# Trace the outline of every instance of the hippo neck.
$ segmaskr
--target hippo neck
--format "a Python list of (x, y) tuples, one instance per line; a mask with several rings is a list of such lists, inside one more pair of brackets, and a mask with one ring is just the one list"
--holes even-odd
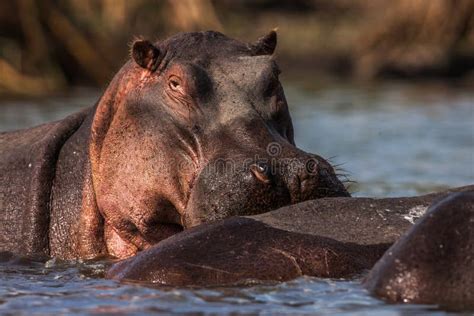
[(51, 216), (49, 232), (50, 255), (65, 259), (86, 258), (94, 258), (107, 253), (104, 237), (104, 219), (99, 210), (97, 204), (94, 186), (94, 171), (99, 162), (103, 142), (117, 109), (124, 101), (131, 88), (136, 88), (137, 80), (130, 68), (130, 63), (126, 63), (115, 76), (98, 102), (90, 111), (82, 124), (63, 146), (58, 159), (52, 193), (51, 208)]
[(129, 92), (133, 89), (138, 89), (143, 79), (137, 78), (135, 73), (131, 69), (132, 65), (128, 61), (114, 77), (96, 105), (94, 113), (91, 117), (88, 127), (89, 142), (88, 145), (89, 152), (91, 173), (93, 174), (99, 163), (103, 143), (112, 122), (114, 115), (118, 108), (125, 100)]
[(0, 133), (0, 244), (0, 250), (31, 255), (39, 254), (44, 255), (49, 254), (49, 244), (48, 231), (51, 218), (50, 214), (52, 202), (53, 190), (56, 174), (56, 167), (60, 153), (67, 142), (82, 125), (87, 114), (86, 110), (81, 112), (71, 115), (60, 121), (48, 123), (28, 129), (4, 133)]
[(103, 226), (102, 219), (96, 205), (92, 182), (89, 152), (89, 145), (91, 138), (91, 126), (97, 107), (92, 107), (81, 125), (62, 147), (58, 158), (51, 196), (51, 210), (49, 234), (50, 255), (66, 259), (97, 257), (104, 252), (103, 233)]

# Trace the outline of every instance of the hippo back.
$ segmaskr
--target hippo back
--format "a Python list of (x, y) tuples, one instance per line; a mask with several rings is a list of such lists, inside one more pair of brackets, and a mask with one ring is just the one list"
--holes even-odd
[(63, 145), (79, 127), (87, 114), (86, 110), (72, 115), (60, 121), (50, 123), (27, 129), (17, 131), (0, 133), (0, 251), (20, 252), (24, 254), (48, 254), (49, 207), (52, 184), (54, 179), (56, 163), (60, 151)]

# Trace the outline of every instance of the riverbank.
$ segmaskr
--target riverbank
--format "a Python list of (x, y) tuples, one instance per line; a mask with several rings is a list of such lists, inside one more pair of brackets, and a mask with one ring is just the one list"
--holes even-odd
[(179, 31), (217, 30), (237, 39), (251, 42), (277, 26), (279, 35), (276, 55), (286, 75), (294, 81), (300, 77), (305, 81), (377, 82), (387, 80), (444, 81), (474, 87), (474, 1), (426, 0), (415, 1), (401, 0), (378, 2), (366, 0), (336, 0), (232, 1), (188, 0), (176, 1), (122, 0), (46, 1), (21, 0), (17, 1), (1, 1), (0, 7), (0, 94), (29, 95), (47, 95), (67, 90), (74, 86), (104, 87), (127, 58), (130, 43), (136, 35), (154, 39), (163, 39)]

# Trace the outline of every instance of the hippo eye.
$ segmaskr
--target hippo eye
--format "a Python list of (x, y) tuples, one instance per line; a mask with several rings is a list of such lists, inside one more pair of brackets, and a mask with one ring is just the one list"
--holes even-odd
[(262, 182), (268, 185), (271, 181), (270, 176), (270, 171), (267, 165), (259, 164), (257, 163), (250, 166), (250, 170), (256, 178), (257, 179)]
[(171, 76), (169, 79), (169, 86), (173, 91), (177, 91), (181, 92), (182, 90), (181, 80), (179, 77), (175, 76)]

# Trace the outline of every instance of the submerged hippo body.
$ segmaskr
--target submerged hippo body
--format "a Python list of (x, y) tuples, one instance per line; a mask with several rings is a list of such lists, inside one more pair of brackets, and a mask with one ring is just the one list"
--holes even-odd
[[(328, 196), (349, 196), (343, 185), (338, 179), (332, 167), (321, 157), (303, 152), (295, 147), (292, 124), (282, 87), (278, 79), (279, 70), (272, 56), (276, 43), (276, 33), (272, 32), (253, 44), (242, 43), (215, 32), (179, 34), (165, 41), (153, 44), (145, 40), (138, 40), (132, 45), (131, 58), (116, 75), (95, 106), (60, 121), (25, 130), (0, 134), (0, 250), (26, 254), (38, 253), (64, 258), (92, 258), (103, 254), (123, 258), (130, 256), (185, 228), (235, 215), (250, 215), (306, 200)], [(214, 203), (205, 202), (208, 196), (215, 196)]]
[(224, 285), (256, 281), (276, 281), (287, 280), (304, 275), (336, 278), (353, 276), (371, 268), (390, 246), (402, 236), (427, 209), (429, 205), (457, 191), (473, 191), (474, 186), (467, 186), (443, 192), (416, 197), (375, 199), (371, 198), (327, 198), (303, 202), (259, 215), (244, 217), (235, 217), (215, 223), (205, 224), (174, 236), (135, 256), (115, 264), (108, 272), (108, 278), (172, 285)]
[(390, 302), (402, 302), (426, 304), (436, 304), (449, 309), (474, 311), (474, 191), (451, 195), (439, 202), (432, 205), (426, 215), (386, 252), (367, 277), (364, 284), (371, 293)]

